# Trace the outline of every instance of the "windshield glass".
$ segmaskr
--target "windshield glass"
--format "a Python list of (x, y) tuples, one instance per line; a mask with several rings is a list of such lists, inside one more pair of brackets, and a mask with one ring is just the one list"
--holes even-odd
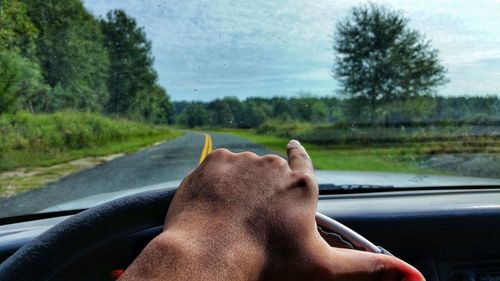
[(301, 141), (311, 154), (321, 188), (346, 190), (457, 186), (499, 186), (500, 180), (500, 3), (496, 1), (371, 1), (196, 1), (0, 0), (0, 217), (85, 208), (136, 192), (162, 188), (173, 188), (214, 149), (224, 147), (236, 152), (250, 150), (260, 155), (272, 153), (284, 156), (286, 143), (292, 138)]

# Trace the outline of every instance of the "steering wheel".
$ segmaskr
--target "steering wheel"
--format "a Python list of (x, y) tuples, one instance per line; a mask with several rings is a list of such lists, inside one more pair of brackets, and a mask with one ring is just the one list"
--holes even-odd
[[(136, 194), (120, 198), (86, 210), (67, 219), (48, 230), (22, 247), (0, 265), (0, 280), (7, 280), (30, 281), (35, 280), (48, 281), (68, 266), (106, 243), (123, 236), (129, 235), (142, 230), (162, 225), (175, 190), (156, 190)], [(342, 247), (374, 252), (383, 253), (383, 249), (377, 247), (355, 232), (324, 215), (317, 214), (316, 219), (320, 233), (333, 246)]]

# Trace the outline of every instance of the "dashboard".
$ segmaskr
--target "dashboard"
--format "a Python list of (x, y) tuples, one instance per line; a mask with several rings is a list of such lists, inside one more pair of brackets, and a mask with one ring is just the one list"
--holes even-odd
[[(459, 281), (463, 280), (486, 281), (500, 281), (500, 188), (474, 188), (444, 189), (433, 190), (378, 192), (355, 194), (321, 195), (318, 204), (318, 211), (337, 220), (353, 229), (374, 243), (383, 247), (396, 256), (410, 263), (420, 270), (429, 281)], [(162, 225), (141, 230), (129, 235), (121, 237), (100, 246), (89, 254), (84, 255), (51, 280), (114, 280), (133, 260), (150, 240), (161, 232)], [(0, 262), (6, 259), (21, 246), (56, 224), (71, 216), (67, 214), (58, 217), (42, 218), (21, 222), (10, 222), (0, 226)]]

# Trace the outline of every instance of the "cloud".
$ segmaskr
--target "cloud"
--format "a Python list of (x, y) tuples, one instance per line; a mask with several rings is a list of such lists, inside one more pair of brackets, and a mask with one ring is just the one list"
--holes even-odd
[[(290, 95), (294, 89), (310, 90), (322, 95), (332, 94), (337, 87), (329, 72), (333, 62), (332, 33), (336, 21), (344, 17), (352, 5), (366, 2), (345, 0), (337, 1), (324, 0), (308, 1), (279, 0), (275, 1), (256, 0), (252, 1), (208, 0), (197, 1), (149, 0), (140, 1), (124, 0), (84, 0), (85, 6), (95, 14), (103, 16), (110, 9), (121, 8), (134, 17), (145, 30), (148, 37), (152, 40), (155, 64), (161, 83), (175, 100), (190, 98), (204, 99), (229, 93), (242, 97), (250, 95), (266, 95), (283, 91)], [(401, 9), (410, 20), (410, 26), (422, 32), (440, 52), (441, 57), (450, 74), (451, 83), (439, 91), (445, 95), (470, 93), (485, 90), (477, 84), (488, 85), (488, 91), (500, 87), (500, 79), (493, 79), (491, 73), (500, 68), (500, 61), (491, 60), (499, 57), (500, 35), (500, 18), (496, 13), (500, 4), (492, 0), (474, 2), (449, 0), (445, 1), (383, 1), (392, 8)], [(491, 59), (488, 65), (478, 62)]]

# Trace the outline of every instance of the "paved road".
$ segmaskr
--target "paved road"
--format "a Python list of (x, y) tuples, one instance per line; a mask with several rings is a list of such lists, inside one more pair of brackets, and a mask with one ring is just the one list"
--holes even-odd
[[(0, 217), (31, 213), (65, 202), (92, 195), (102, 193), (142, 187), (169, 181), (180, 180), (191, 170), (197, 166), (205, 143), (205, 136), (200, 133), (186, 133), (184, 136), (113, 160), (104, 164), (68, 176), (43, 188), (34, 190), (9, 198), (0, 198)], [(252, 151), (260, 155), (268, 153), (266, 149), (245, 139), (224, 134), (210, 133), (214, 149), (223, 147), (235, 152)]]

